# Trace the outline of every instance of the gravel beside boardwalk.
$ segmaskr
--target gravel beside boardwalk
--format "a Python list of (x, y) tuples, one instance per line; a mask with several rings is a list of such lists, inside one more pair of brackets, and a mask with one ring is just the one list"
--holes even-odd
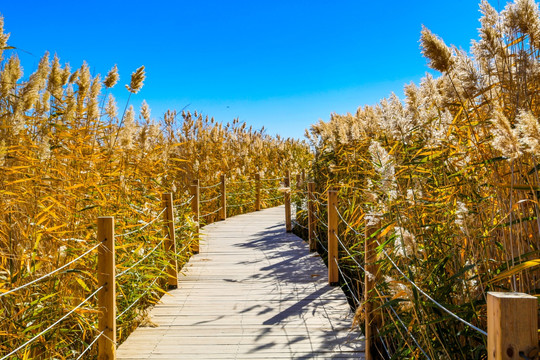
[(364, 340), (359, 332), (349, 330), (353, 315), (340, 288), (327, 286), (327, 270), (319, 257), (309, 253), (308, 246), (299, 238), (284, 231), (284, 206), (230, 218), (204, 227), (200, 254), (193, 256), (179, 277), (179, 287), (163, 297), (162, 302), (151, 311), (151, 320), (159, 326), (139, 328), (119, 347), (117, 355), (118, 360), (139, 359), (363, 359)]

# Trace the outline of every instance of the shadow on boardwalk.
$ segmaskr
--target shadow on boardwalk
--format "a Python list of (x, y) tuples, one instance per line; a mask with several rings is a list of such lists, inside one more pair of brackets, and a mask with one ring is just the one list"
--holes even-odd
[(350, 331), (352, 314), (341, 288), (327, 286), (327, 270), (318, 256), (309, 253), (307, 245), (295, 235), (285, 233), (283, 222), (283, 206), (235, 217), (203, 228), (205, 234), (200, 253), (192, 258), (185, 269), (185, 276), (180, 278), (179, 288), (163, 298), (162, 303), (154, 308), (150, 316), (159, 327), (139, 329), (119, 348), (117, 359), (363, 359), (363, 339), (357, 331)]

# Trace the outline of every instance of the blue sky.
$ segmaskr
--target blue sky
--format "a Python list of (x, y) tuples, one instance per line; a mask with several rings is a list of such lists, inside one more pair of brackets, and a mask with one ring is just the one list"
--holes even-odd
[[(9, 44), (16, 47), (27, 77), (35, 68), (40, 57), (47, 51), (58, 54), (62, 62), (69, 62), (73, 69), (86, 60), (94, 73), (105, 74), (115, 64), (119, 66), (121, 79), (114, 92), (121, 108), (128, 97), (123, 85), (129, 82), (129, 75), (140, 65), (146, 65), (147, 79), (141, 92), (132, 98), (132, 103), (137, 109), (144, 98), (150, 104), (153, 118), (161, 118), (164, 110), (188, 108), (226, 122), (238, 117), (256, 128), (266, 127), (268, 133), (300, 138), (306, 128), (320, 119), (327, 120), (331, 113), (355, 112), (358, 106), (375, 103), (393, 91), (401, 97), (404, 83), (419, 81), (428, 69), (420, 53), (419, 40), (422, 23), (447, 42), (468, 50), (471, 39), (476, 38), (480, 15), (477, 0), (432, 1), (296, 0), (207, 1), (203, 0), (179, 1), (65, 1), (51, 0), (29, 1), (0, 0), (0, 12), (4, 17), (6, 31), (11, 33)], [(505, 4), (492, 1), (492, 5), (498, 9)]]

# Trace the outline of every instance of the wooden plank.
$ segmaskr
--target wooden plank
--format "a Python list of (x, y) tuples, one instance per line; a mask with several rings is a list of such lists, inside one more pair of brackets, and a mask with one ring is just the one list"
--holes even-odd
[(364, 339), (359, 332), (349, 330), (353, 315), (341, 289), (327, 285), (327, 270), (319, 256), (314, 255), (300, 238), (286, 232), (283, 218), (284, 206), (229, 218), (224, 221), (211, 224), (201, 229), (200, 253), (192, 257), (179, 276), (178, 289), (170, 291), (150, 313), (150, 320), (158, 326), (139, 328), (118, 348), (117, 359), (286, 359), (296, 358), (323, 359), (363, 359)]

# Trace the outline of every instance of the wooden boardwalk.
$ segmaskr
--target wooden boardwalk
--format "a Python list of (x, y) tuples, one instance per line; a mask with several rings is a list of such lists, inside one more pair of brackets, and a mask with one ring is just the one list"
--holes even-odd
[(179, 287), (163, 297), (162, 302), (150, 312), (151, 320), (159, 326), (138, 328), (118, 349), (117, 356), (118, 360), (143, 359), (363, 359), (364, 338), (356, 331), (350, 331), (352, 313), (340, 288), (327, 286), (327, 270), (319, 257), (309, 253), (308, 246), (299, 238), (284, 231), (284, 206), (261, 211), (238, 216), (206, 226), (202, 231), (200, 254), (193, 256), (179, 277)]

